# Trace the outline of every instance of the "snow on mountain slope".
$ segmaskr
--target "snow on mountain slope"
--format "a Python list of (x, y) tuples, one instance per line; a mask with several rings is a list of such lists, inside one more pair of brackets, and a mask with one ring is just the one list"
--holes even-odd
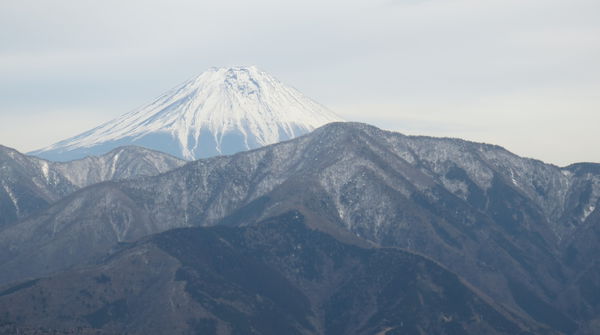
[(159, 152), (139, 147), (130, 146), (117, 148), (102, 156), (91, 156), (84, 159), (65, 162), (53, 162), (22, 154), (13, 149), (0, 145), (0, 227), (41, 211), (60, 199), (83, 187), (109, 180), (120, 180), (142, 176), (154, 176), (185, 164), (186, 162), (175, 157)]
[(66, 162), (54, 162), (38, 161), (47, 168), (49, 166), (63, 176), (74, 185), (79, 188), (105, 181), (112, 180), (114, 181), (132, 178), (140, 176), (154, 176), (184, 165), (186, 161), (177, 158), (157, 151), (150, 150), (145, 148), (132, 146), (115, 148), (102, 156), (90, 156), (83, 159)]
[(44, 158), (56, 160), (74, 159), (93, 154), (101, 154), (121, 145), (137, 145), (165, 152), (189, 160), (242, 151), (290, 139), (306, 133), (324, 124), (341, 120), (338, 116), (293, 88), (289, 87), (265, 72), (252, 67), (213, 68), (169, 91), (151, 103), (87, 132), (31, 153)]

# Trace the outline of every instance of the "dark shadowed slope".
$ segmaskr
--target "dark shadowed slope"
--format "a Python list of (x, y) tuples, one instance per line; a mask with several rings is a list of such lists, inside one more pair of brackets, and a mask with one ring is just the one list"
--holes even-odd
[[(0, 293), (0, 320), (16, 327), (42, 327), (48, 329), (96, 328), (108, 332), (135, 334), (431, 334), (547, 334), (551, 332), (502, 312), (465, 286), (457, 276), (421, 256), (395, 249), (380, 248), (366, 249), (342, 243), (328, 235), (308, 228), (299, 212), (293, 212), (244, 228), (223, 227), (179, 229), (156, 235), (125, 249), (94, 267), (36, 280), (5, 288)], [(310, 225), (321, 226), (317, 221)]]

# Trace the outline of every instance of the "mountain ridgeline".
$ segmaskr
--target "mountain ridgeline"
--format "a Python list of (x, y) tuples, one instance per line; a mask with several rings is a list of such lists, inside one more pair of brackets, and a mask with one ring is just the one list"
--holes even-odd
[[(195, 161), (157, 176), (99, 183), (70, 194), (34, 215), (0, 230), (0, 283), (7, 284), (0, 295), (0, 306), (23, 306), (0, 314), (9, 327), (96, 328), (111, 332), (144, 333), (150, 319), (185, 332), (195, 328), (198, 333), (255, 333), (386, 334), (406, 333), (483, 334), (594, 334), (600, 332), (600, 269), (596, 257), (600, 252), (600, 165), (588, 163), (561, 168), (511, 154), (500, 147), (455, 139), (407, 136), (356, 123), (332, 123), (292, 140), (233, 155)], [(69, 302), (60, 322), (55, 318), (65, 300)]]
[(51, 162), (31, 156), (24, 155), (13, 149), (0, 146), (0, 227), (7, 224), (12, 223), (39, 212), (60, 199), (83, 187), (105, 181), (126, 179), (141, 176), (153, 176), (183, 165), (184, 161), (163, 153), (134, 146), (117, 148), (102, 156), (92, 156), (78, 160), (66, 162)]

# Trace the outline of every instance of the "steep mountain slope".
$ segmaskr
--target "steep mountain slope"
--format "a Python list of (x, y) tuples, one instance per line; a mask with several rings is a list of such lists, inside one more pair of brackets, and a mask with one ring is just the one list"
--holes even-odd
[(561, 292), (559, 300), (564, 305), (563, 309), (566, 309), (573, 318), (592, 320), (585, 325), (585, 333), (592, 334), (600, 334), (600, 261), (598, 257), (600, 253), (600, 211), (594, 210), (599, 204), (597, 200), (597, 189), (600, 184), (600, 164), (582, 163), (566, 167), (568, 171), (577, 177), (579, 191), (572, 194), (569, 200), (577, 212), (582, 209), (585, 215), (579, 218), (583, 221), (578, 227), (574, 234), (563, 242), (565, 252), (563, 256), (565, 264), (571, 269), (575, 270), (577, 274), (575, 278), (570, 284), (568, 288)]
[(24, 155), (15, 150), (0, 145), (0, 226), (19, 220), (40, 211), (49, 205), (80, 188), (103, 181), (124, 179), (139, 176), (149, 176), (158, 174), (183, 165), (185, 162), (169, 155), (138, 147), (125, 147), (119, 148), (99, 157), (94, 156), (75, 161), (58, 163)]
[(50, 164), (63, 175), (72, 183), (78, 187), (83, 187), (105, 181), (112, 180), (119, 180), (128, 179), (141, 176), (154, 176), (184, 165), (187, 162), (170, 155), (141, 147), (131, 146), (117, 148), (101, 156), (89, 156), (83, 159), (66, 162), (58, 162)]
[(52, 202), (74, 191), (78, 188), (60, 174), (53, 174), (51, 182), (49, 168), (45, 161), (23, 155), (14, 150), (0, 145), (0, 227), (46, 208)]
[(570, 243), (585, 230), (598, 224), (599, 177), (591, 167), (589, 173), (578, 173), (577, 167), (561, 168), (513, 155), (500, 147), (451, 139), (404, 136), (361, 124), (334, 123), (294, 140), (231, 156), (197, 161), (163, 175), (130, 182), (104, 183), (84, 189), (59, 202), (37, 217), (0, 232), (0, 265), (5, 271), (0, 274), (0, 282), (22, 279), (27, 276), (36, 276), (83, 263), (106, 254), (120, 242), (133, 241), (146, 235), (179, 227), (251, 222), (296, 208), (308, 216), (319, 217), (320, 229), (344, 240), (359, 238), (373, 245), (400, 247), (428, 256), (464, 277), (469, 283), (506, 307), (565, 333), (571, 333), (592, 318), (589, 313), (569, 313), (559, 295), (586, 269), (585, 260), (593, 257), (594, 248), (581, 248), (572, 266), (567, 265)]
[(54, 160), (65, 160), (79, 158), (92, 154), (102, 154), (113, 148), (124, 145), (137, 145), (158, 150), (189, 160), (225, 154), (230, 154), (290, 139), (309, 132), (318, 127), (330, 122), (341, 121), (339, 117), (294, 89), (285, 85), (270, 75), (254, 67), (235, 67), (231, 68), (213, 68), (169, 91), (151, 103), (87, 132), (31, 153), (37, 156)]
[(308, 228), (302, 215), (296, 211), (244, 228), (217, 227), (174, 230), (154, 236), (125, 249), (98, 265), (84, 270), (73, 271), (0, 289), (0, 322), (12, 324), (15, 330), (21, 327), (40, 327), (57, 330), (83, 328), (95, 328), (108, 332), (134, 334), (382, 334), (524, 334), (528, 331), (543, 334), (553, 333), (533, 323), (528, 324), (491, 304), (463, 284), (458, 277), (423, 257), (395, 249), (366, 249), (342, 243), (325, 234)]

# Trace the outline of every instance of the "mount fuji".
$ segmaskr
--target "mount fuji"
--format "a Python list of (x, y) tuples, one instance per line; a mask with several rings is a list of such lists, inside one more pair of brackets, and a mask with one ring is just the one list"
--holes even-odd
[(79, 135), (30, 153), (42, 158), (58, 161), (77, 159), (91, 155), (101, 155), (117, 147), (128, 145), (136, 145), (164, 152), (188, 160), (235, 153), (294, 138), (330, 122), (342, 121), (342, 119), (326, 108), (256, 67), (213, 68), (187, 81), (164, 94), (151, 103)]

